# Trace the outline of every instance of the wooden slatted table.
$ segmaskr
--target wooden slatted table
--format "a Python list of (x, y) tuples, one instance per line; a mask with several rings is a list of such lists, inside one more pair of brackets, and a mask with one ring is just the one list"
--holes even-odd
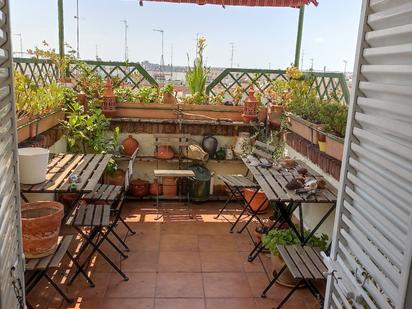
[[(278, 223), (283, 222), (287, 223), (292, 230), (296, 233), (300, 240), (302, 245), (305, 245), (334, 210), (336, 206), (337, 192), (335, 188), (326, 182), (326, 188), (318, 190), (316, 194), (298, 193), (294, 190), (287, 189), (286, 185), (300, 173), (296, 172), (299, 168), (303, 168), (307, 169), (306, 179), (317, 179), (324, 178), (301, 161), (297, 161), (297, 165), (293, 168), (285, 168), (254, 166), (249, 162), (247, 158), (242, 158), (243, 161), (265, 194), (273, 208), (280, 212), (280, 219), (273, 223), (270, 229), (274, 228)], [(331, 205), (324, 215), (320, 218), (316, 225), (311, 231), (308, 236), (304, 234), (304, 221), (302, 205), (306, 203), (314, 204), (327, 203)], [(258, 242), (248, 257), (248, 261), (253, 261), (263, 248), (261, 242)], [(293, 213), (297, 208), (299, 212), (300, 224), (299, 230), (292, 222), (291, 218)]]
[[(29, 185), (21, 184), (21, 192), (24, 193), (70, 193), (68, 192), (83, 194), (93, 192), (102, 176), (110, 159), (113, 157), (109, 154), (71, 154), (63, 153), (61, 154), (56, 154), (49, 162), (45, 181), (39, 184), (33, 185)], [(79, 176), (80, 180), (76, 185), (76, 189), (71, 191), (69, 177), (74, 174)]]

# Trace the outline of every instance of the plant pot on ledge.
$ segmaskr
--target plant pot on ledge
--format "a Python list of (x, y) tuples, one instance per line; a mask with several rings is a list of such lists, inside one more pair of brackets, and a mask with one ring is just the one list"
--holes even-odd
[(297, 116), (293, 115), (289, 115), (289, 125), (290, 123), (289, 129), (305, 139), (311, 142), (313, 142), (313, 131), (311, 127), (313, 124)]
[(268, 115), (270, 125), (272, 129), (279, 129), (281, 125), (281, 117), (284, 111), (284, 107), (281, 105), (270, 104), (268, 106)]
[(344, 140), (341, 138), (328, 134), (326, 137), (325, 150), (326, 154), (340, 161), (342, 161), (344, 145)]

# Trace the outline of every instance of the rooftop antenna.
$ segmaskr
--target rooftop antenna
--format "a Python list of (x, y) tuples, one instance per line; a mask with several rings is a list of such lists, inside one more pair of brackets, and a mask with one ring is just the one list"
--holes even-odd
[(344, 64), (344, 75), (346, 75), (347, 67), (348, 60), (347, 62), (347, 60), (343, 60)]
[(172, 82), (173, 78), (173, 44), (171, 44), (171, 65), (170, 63), (171, 70), (170, 79)]
[(229, 44), (231, 45), (231, 54), (230, 67), (233, 68), (234, 52), (234, 42), (230, 42)]
[(127, 41), (128, 35), (128, 24), (127, 19), (121, 20), (122, 23), (124, 23), (125, 29), (125, 43), (124, 41), (125, 45), (125, 62), (129, 61), (128, 60), (128, 45)]
[(76, 15), (74, 17), (76, 20), (76, 34), (77, 52), (77, 58), (80, 59), (79, 42), (79, 19), (80, 21), (79, 12), (79, 0), (76, 0)]
[(162, 29), (153, 29), (153, 31), (158, 32), (161, 34), (161, 52), (160, 67), (160, 71), (162, 71), (164, 66), (164, 30)]
[(99, 60), (98, 51), (98, 46), (96, 43), (95, 48), (95, 56), (97, 62)]
[(23, 42), (22, 35), (21, 33), (17, 33), (13, 35), (20, 37), (19, 38), (20, 44), (20, 57), (23, 57)]

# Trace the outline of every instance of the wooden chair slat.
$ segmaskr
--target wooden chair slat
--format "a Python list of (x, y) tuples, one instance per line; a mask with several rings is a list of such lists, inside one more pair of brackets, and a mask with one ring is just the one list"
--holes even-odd
[(322, 274), (328, 271), (320, 255), (320, 249), (307, 246), (304, 247), (304, 248), (306, 252), (309, 256), (318, 269)]
[(300, 258), (301, 258), (305, 265), (312, 275), (314, 279), (322, 279), (324, 278), (323, 274), (322, 274), (308, 255), (306, 251), (301, 246), (297, 246), (296, 249), (297, 252)]
[(92, 224), (90, 224), (94, 226), (98, 226), (102, 225), (102, 214), (104, 206), (105, 205), (95, 205), (95, 210)]
[(294, 261), (289, 254), (289, 253), (283, 245), (278, 245), (277, 248), (286, 265), (294, 278), (299, 279), (303, 278), (301, 273), (298, 269), (297, 266)]
[(99, 199), (103, 200), (107, 200), (109, 199), (109, 195), (110, 195), (112, 191), (114, 186), (113, 185), (109, 185), (105, 184), (101, 191), (101, 193), (99, 197)]
[(96, 205), (90, 204), (85, 207), (86, 208), (86, 212), (85, 217), (83, 224), (85, 226), (92, 226), (93, 224), (93, 220), (96, 207)]
[(83, 157), (84, 156), (76, 156), (67, 166), (61, 174), (55, 179), (53, 179), (54, 184), (50, 186), (46, 189), (50, 190), (54, 190), (58, 188), (70, 175), (73, 169), (76, 167)]
[(36, 267), (39, 261), (39, 259), (28, 259), (27, 258), (26, 263), (25, 269), (30, 271), (36, 269)]
[(84, 219), (86, 209), (87, 208), (82, 205), (83, 206), (78, 207), (76, 211), (75, 209), (75, 216), (74, 225), (79, 226), (83, 225)]
[(311, 273), (307, 267), (305, 263), (302, 259), (302, 257), (298, 254), (296, 246), (286, 246), (285, 248), (294, 262), (296, 266), (301, 274), (303, 278), (312, 279), (313, 279), (313, 277)]
[(273, 157), (273, 155), (262, 150), (255, 148), (252, 151), (253, 154), (255, 154), (260, 157), (268, 159), (272, 159)]
[(54, 253), (42, 258), (39, 258), (39, 262), (37, 265), (37, 269), (45, 269), (49, 268), (49, 266), (56, 253), (58, 253), (59, 249), (60, 249), (63, 237), (61, 236), (59, 236), (55, 252)]
[(262, 189), (266, 196), (269, 201), (279, 201), (279, 198), (272, 188), (268, 183), (264, 176), (255, 168), (257, 167), (249, 167), (249, 169), (251, 172), (256, 181), (259, 183), (261, 189)]
[(268, 150), (270, 152), (274, 152), (276, 151), (276, 147), (272, 145), (267, 144), (257, 140), (256, 142), (255, 140), (254, 146), (255, 146)]
[(108, 205), (103, 205), (103, 209), (101, 225), (104, 226), (108, 226), (110, 223), (110, 213), (111, 207)]
[(113, 190), (111, 191), (110, 195), (107, 199), (111, 201), (112, 201), (116, 200), (119, 196), (121, 192), (122, 188), (121, 186), (115, 186)]
[(66, 235), (68, 236), (63, 236), (61, 243), (61, 244), (57, 250), (56, 251), (49, 265), (49, 268), (58, 268), (61, 261), (68, 250), (73, 237), (72, 235)]

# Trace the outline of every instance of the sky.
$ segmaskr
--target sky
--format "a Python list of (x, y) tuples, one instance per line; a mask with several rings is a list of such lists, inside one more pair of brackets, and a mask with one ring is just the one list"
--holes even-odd
[[(79, 0), (80, 22), (80, 58), (90, 60), (96, 58), (96, 45), (99, 58), (106, 61), (124, 61), (124, 25), (121, 20), (128, 19), (128, 47), (129, 61), (140, 62), (145, 60), (159, 64), (161, 55), (161, 35), (152, 29), (164, 29), (164, 52), (165, 64), (170, 64), (172, 57), (174, 65), (188, 65), (188, 55), (193, 61), (197, 34), (203, 36), (208, 40), (204, 56), (209, 67), (230, 67), (231, 59), (231, 43), (234, 43), (233, 67), (283, 69), (292, 64), (294, 57), (299, 9), (287, 8), (264, 8), (202, 5), (176, 4), (146, 1), (142, 7), (137, 0)], [(319, 7), (306, 6), (302, 44), (303, 52), (303, 69), (310, 69), (313, 58), (313, 69), (318, 70), (337, 71), (344, 71), (344, 61), (347, 61), (347, 71), (352, 71), (354, 64), (361, 0), (319, 0)], [(20, 37), (14, 34), (21, 34), (24, 51), (35, 46), (41, 46), (44, 39), (57, 50), (58, 42), (57, 0), (14, 0), (10, 3), (13, 38), (13, 49), (20, 53)], [(65, 42), (76, 49), (76, 0), (64, 0), (64, 10)]]

